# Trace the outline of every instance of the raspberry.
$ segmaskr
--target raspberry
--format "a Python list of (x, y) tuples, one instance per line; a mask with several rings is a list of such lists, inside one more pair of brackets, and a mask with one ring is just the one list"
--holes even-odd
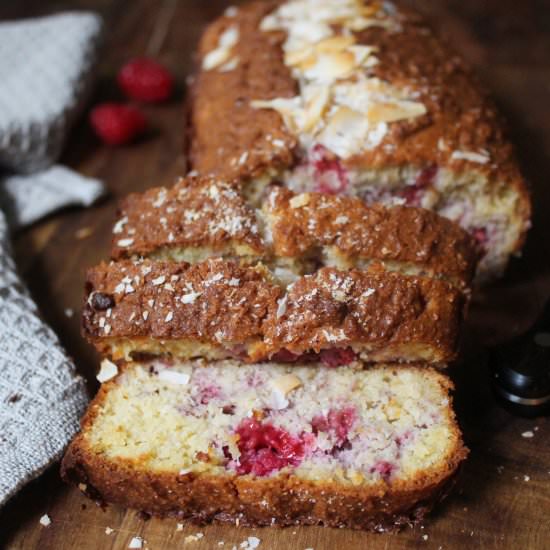
[(483, 248), (487, 248), (486, 247), (488, 241), (488, 237), (487, 230), (481, 227), (477, 227), (470, 231), (472, 233), (474, 237)]
[(318, 144), (313, 147), (311, 157), (311, 161), (314, 167), (315, 187), (315, 191), (326, 194), (336, 195), (344, 191), (348, 185), (348, 180), (346, 172), (337, 157), (333, 156), (324, 146)]
[(285, 348), (283, 348), (272, 356), (269, 360), (273, 362), (288, 363), (300, 362), (302, 363), (306, 362), (310, 362), (318, 360), (317, 354), (313, 353), (294, 354)]
[(349, 431), (356, 419), (356, 411), (354, 407), (346, 407), (339, 409), (331, 409), (326, 417), (321, 415), (315, 416), (311, 422), (313, 433), (324, 432), (329, 432), (334, 434), (339, 442), (341, 443), (345, 441), (349, 432)]
[(381, 477), (387, 481), (391, 476), (392, 472), (395, 470), (395, 466), (391, 463), (383, 460), (376, 463), (375, 466), (370, 470), (373, 472), (378, 472), (381, 476)]
[(95, 132), (106, 144), (113, 145), (119, 145), (127, 143), (143, 133), (147, 127), (147, 122), (144, 116), (139, 110), (134, 107), (115, 103), (105, 103), (97, 106), (90, 112), (90, 122)]
[(323, 364), (328, 367), (335, 367), (347, 365), (353, 361), (356, 357), (356, 353), (350, 348), (334, 348), (320, 351), (320, 359)]
[(243, 474), (251, 473), (259, 476), (263, 476), (289, 465), (297, 466), (303, 459), (305, 455), (305, 443), (287, 432), (270, 424), (262, 424), (254, 418), (245, 418), (235, 430), (239, 436), (238, 446), (240, 453), (238, 473)]
[(405, 199), (407, 205), (416, 207), (421, 206), (421, 200), (424, 193), (423, 190), (432, 185), (438, 170), (437, 166), (433, 165), (420, 171), (416, 178), (415, 183), (407, 186), (400, 194), (401, 197)]
[(117, 77), (118, 83), (123, 92), (129, 97), (135, 100), (147, 102), (158, 102), (166, 100), (172, 95), (174, 83), (173, 77), (166, 68), (157, 62), (147, 58), (137, 58), (125, 64), (120, 70)]

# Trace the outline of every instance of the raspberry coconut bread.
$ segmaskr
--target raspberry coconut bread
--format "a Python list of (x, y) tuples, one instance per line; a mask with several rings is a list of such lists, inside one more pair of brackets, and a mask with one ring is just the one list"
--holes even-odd
[(366, 362), (387, 361), (441, 363), (455, 359), (460, 325), (464, 307), (464, 294), (445, 281), (384, 271), (351, 269), (346, 271), (326, 267), (298, 279), (285, 290), (272, 280), (268, 271), (262, 265), (241, 267), (235, 263), (217, 258), (195, 264), (142, 260), (102, 264), (88, 271), (87, 293), (83, 314), (83, 333), (100, 351), (116, 359), (133, 359), (145, 353), (181, 359), (201, 357), (216, 359), (231, 357), (251, 362), (272, 359), (291, 361), (324, 359), (334, 366), (353, 362), (359, 358)]
[(274, 186), (269, 188), (260, 209), (254, 210), (240, 194), (237, 181), (229, 183), (210, 177), (189, 177), (180, 179), (172, 188), (154, 188), (142, 194), (131, 194), (120, 204), (119, 217), (113, 230), (113, 259), (146, 257), (194, 263), (214, 256), (238, 260), (246, 265), (262, 261), (282, 285), (293, 282), (298, 276), (311, 273), (323, 265), (341, 269), (375, 267), (407, 274), (423, 275), (446, 280), (466, 291), (471, 284), (479, 254), (474, 238), (455, 224), (425, 209), (404, 206), (384, 207), (380, 205), (369, 206), (359, 199), (311, 192), (297, 195), (288, 189)]
[(179, 362), (168, 365), (157, 361), (124, 365), (120, 373), (104, 384), (82, 422), (82, 430), (69, 447), (62, 464), (62, 476), (95, 499), (124, 505), (157, 515), (169, 515), (201, 522), (216, 520), (254, 526), (312, 524), (380, 531), (418, 522), (448, 490), (458, 466), (466, 456), (449, 398), (450, 381), (431, 369), (383, 366), (362, 371), (273, 364), (244, 366), (231, 360), (207, 365), (201, 362)]
[(510, 255), (519, 252), (529, 225), (530, 199), (510, 145), (505, 136), (499, 116), (461, 59), (448, 50), (417, 15), (388, 2), (367, 2), (360, 0), (289, 0), (285, 2), (256, 2), (231, 10), (209, 26), (201, 40), (199, 51), (201, 70), (196, 78), (189, 117), (191, 165), (200, 172), (239, 178), (250, 200), (259, 202), (267, 185), (276, 180), (298, 193), (311, 192), (356, 196), (369, 203), (400, 204), (429, 208), (461, 224), (480, 242), (486, 252), (478, 270), (480, 280), (503, 272)]

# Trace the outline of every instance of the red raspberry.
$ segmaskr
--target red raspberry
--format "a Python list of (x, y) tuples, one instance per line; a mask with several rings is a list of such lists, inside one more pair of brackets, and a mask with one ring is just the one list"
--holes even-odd
[(269, 424), (263, 424), (252, 418), (242, 420), (235, 432), (239, 435), (238, 445), (240, 453), (239, 465), (237, 470), (239, 474), (254, 474), (258, 476), (263, 476), (289, 465), (298, 466), (306, 454), (306, 446), (312, 442), (294, 437), (284, 430)]
[(328, 367), (337, 367), (347, 365), (356, 359), (357, 355), (351, 348), (332, 348), (330, 349), (321, 350), (320, 355), (320, 359), (323, 364)]
[(327, 416), (318, 415), (313, 418), (311, 423), (313, 433), (315, 434), (319, 432), (329, 432), (335, 435), (339, 442), (343, 442), (347, 437), (349, 431), (358, 417), (355, 408), (351, 406), (338, 409), (330, 409)]
[(166, 100), (172, 95), (174, 81), (172, 76), (166, 68), (157, 62), (147, 58), (137, 58), (125, 64), (120, 70), (117, 77), (118, 83), (123, 92), (129, 97), (135, 100), (146, 102), (158, 102)]
[(318, 355), (312, 352), (300, 354), (295, 354), (291, 352), (285, 348), (284, 348), (274, 354), (269, 360), (273, 362), (288, 363), (300, 362), (303, 363), (308, 362), (312, 362), (318, 360)]
[(113, 145), (119, 145), (127, 143), (131, 141), (146, 130), (147, 126), (147, 122), (144, 116), (139, 110), (134, 107), (115, 103), (105, 103), (97, 106), (90, 112), (90, 122), (95, 132), (106, 144)]

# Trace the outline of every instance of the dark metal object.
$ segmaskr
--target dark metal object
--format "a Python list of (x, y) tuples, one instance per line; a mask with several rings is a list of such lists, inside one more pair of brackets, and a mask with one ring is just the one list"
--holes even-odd
[(546, 305), (542, 315), (532, 328), (524, 334), (507, 343), (492, 350), (490, 360), (492, 383), (493, 389), (500, 403), (513, 413), (522, 416), (540, 416), (550, 411), (550, 300)]

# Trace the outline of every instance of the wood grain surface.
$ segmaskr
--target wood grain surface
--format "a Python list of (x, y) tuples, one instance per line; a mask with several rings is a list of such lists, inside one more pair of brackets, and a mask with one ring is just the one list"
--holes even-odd
[[(429, 16), (453, 45), (475, 66), (508, 117), (525, 173), (533, 185), (535, 220), (523, 257), (514, 261), (506, 278), (478, 295), (469, 319), (464, 360), (452, 370), (457, 383), (456, 406), (471, 456), (464, 468), (458, 489), (421, 528), (383, 535), (321, 528), (249, 529), (227, 526), (185, 526), (179, 531), (175, 520), (144, 519), (136, 513), (113, 507), (102, 509), (60, 481), (57, 464), (15, 497), (0, 513), (0, 546), (15, 549), (125, 549), (134, 535), (145, 538), (144, 548), (232, 549), (251, 535), (261, 539), (260, 549), (399, 549), (403, 548), (456, 549), (550, 549), (550, 425), (547, 418), (529, 420), (516, 418), (496, 406), (489, 389), (485, 346), (502, 340), (529, 325), (550, 293), (550, 125), (550, 4), (544, 0), (440, 0), (408, 1)], [(182, 102), (185, 92), (185, 78), (192, 70), (192, 53), (202, 26), (225, 8), (223, 0), (22, 0), (0, 3), (0, 19), (5, 20), (76, 8), (93, 9), (105, 16), (107, 41), (100, 62), (99, 80), (93, 102), (120, 98), (113, 81), (118, 67), (130, 57), (145, 54), (161, 59), (176, 74), (181, 87), (171, 103), (145, 108), (153, 129), (143, 140), (131, 146), (111, 150), (99, 145), (83, 118), (72, 133), (62, 161), (84, 174), (105, 180), (110, 196), (94, 208), (65, 210), (14, 236), (17, 263), (46, 320), (53, 326), (94, 393), (97, 357), (79, 336), (79, 317), (84, 269), (106, 256), (117, 200), (127, 193), (170, 181), (186, 169), (182, 151)], [(46, 512), (53, 521), (49, 527), (40, 526), (39, 519)], [(80, 239), (78, 231), (84, 229), (89, 236)], [(202, 532), (203, 538), (185, 538)], [(533, 437), (521, 436), (532, 431)]]

